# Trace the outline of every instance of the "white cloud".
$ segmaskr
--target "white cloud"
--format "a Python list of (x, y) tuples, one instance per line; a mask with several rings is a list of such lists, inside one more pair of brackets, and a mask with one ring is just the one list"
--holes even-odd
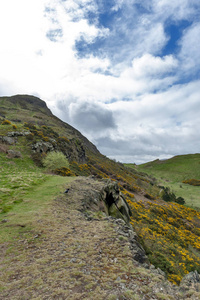
[(169, 55), (162, 58), (160, 57), (155, 57), (150, 54), (147, 53), (140, 58), (137, 58), (132, 61), (132, 69), (133, 75), (137, 78), (145, 77), (147, 76), (162, 75), (166, 73), (171, 72), (177, 67), (178, 63), (179, 62), (175, 59), (174, 59), (172, 55)]
[(90, 12), (96, 13), (98, 9), (97, 5), (96, 5), (95, 1), (91, 0), (68, 0), (63, 3), (63, 5), (69, 15), (72, 19), (77, 21), (78, 20), (85, 18), (87, 13)]
[(179, 56), (182, 63), (182, 67), (181, 69), (188, 73), (193, 73), (197, 70), (199, 70), (200, 64), (200, 23), (195, 23), (195, 24), (185, 31), (183, 36), (180, 42), (181, 50)]
[(170, 17), (171, 18), (175, 20), (187, 20), (193, 18), (197, 13), (196, 9), (199, 4), (197, 0), (178, 0), (174, 1), (166, 0), (154, 0), (154, 7), (155, 13), (162, 17), (166, 19)]
[[(74, 78), (80, 77), (80, 81), (84, 73), (88, 73), (89, 69), (106, 69), (109, 63), (106, 59), (101, 60), (92, 56), (86, 61), (83, 60), (80, 64), (76, 57), (76, 53), (74, 50), (75, 41), (82, 36), (91, 44), (97, 36), (108, 35), (108, 29), (100, 29), (88, 23), (86, 19), (81, 19), (75, 22), (71, 21), (71, 16), (67, 14), (62, 4), (58, 1), (48, 1), (42, 2), (38, 0), (31, 1), (21, 0), (16, 2), (15, 0), (9, 0), (0, 3), (0, 41), (1, 39), (0, 58), (1, 72), (5, 80), (11, 82), (16, 93), (39, 93), (41, 97), (49, 99), (53, 98), (56, 93), (61, 93), (67, 90), (68, 86)], [(59, 28), (62, 32), (62, 36), (54, 43), (46, 37), (47, 33), (52, 32)], [(71, 0), (71, 4), (75, 3)], [(68, 81), (69, 77), (72, 80)]]
[(168, 39), (164, 31), (163, 24), (150, 21), (148, 17), (143, 18), (142, 16), (141, 21), (139, 28), (136, 30), (135, 34), (137, 41), (136, 51), (137, 55), (140, 55), (145, 53), (158, 54), (162, 48), (166, 43)]

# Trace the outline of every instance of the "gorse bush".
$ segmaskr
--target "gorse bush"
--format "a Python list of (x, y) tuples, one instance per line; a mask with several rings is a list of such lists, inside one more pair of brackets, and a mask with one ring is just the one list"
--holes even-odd
[(63, 168), (58, 168), (54, 170), (54, 173), (61, 176), (75, 176), (75, 172), (74, 174), (70, 169), (66, 167), (61, 167)]
[(52, 171), (56, 169), (59, 169), (63, 167), (69, 168), (69, 163), (67, 159), (63, 153), (61, 152), (57, 152), (53, 151), (55, 152), (49, 152), (43, 160), (42, 163), (43, 161), (44, 168), (45, 166), (48, 170)]
[(169, 280), (174, 283), (178, 284), (184, 275), (192, 271), (196, 270), (200, 273), (200, 213), (196, 211), (173, 202), (166, 203), (150, 201), (143, 202), (138, 200), (138, 202), (131, 198), (126, 194), (127, 201), (132, 211), (131, 222), (139, 237), (140, 241), (144, 248), (149, 258), (150, 262), (161, 269), (166, 272)]
[(29, 122), (24, 122), (24, 127), (30, 130), (30, 129), (35, 130), (37, 129), (35, 125), (33, 123)]
[(4, 120), (4, 122), (3, 120), (1, 124), (4, 125), (11, 125), (12, 123), (8, 120)]
[(183, 182), (183, 183), (195, 186), (200, 186), (200, 180), (194, 179), (188, 179), (181, 182)]

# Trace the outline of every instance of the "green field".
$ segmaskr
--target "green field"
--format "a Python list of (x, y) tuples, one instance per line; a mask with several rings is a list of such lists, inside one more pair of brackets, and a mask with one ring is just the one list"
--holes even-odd
[(188, 206), (195, 208), (200, 208), (200, 186), (194, 186), (182, 183), (182, 181), (189, 179), (196, 179), (200, 180), (200, 154), (191, 154), (185, 155), (176, 156), (170, 159), (166, 160), (157, 160), (137, 166), (133, 164), (127, 164), (125, 165), (136, 169), (154, 177), (156, 180), (157, 184), (162, 186), (169, 187), (171, 191), (175, 193), (179, 198), (179, 196), (184, 198)]

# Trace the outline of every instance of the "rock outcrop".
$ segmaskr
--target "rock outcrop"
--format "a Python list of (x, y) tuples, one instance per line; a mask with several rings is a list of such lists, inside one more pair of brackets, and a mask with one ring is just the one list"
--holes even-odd
[(30, 133), (30, 131), (11, 131), (13, 132), (8, 132), (7, 135), (9, 137), (26, 136), (28, 136)]
[(194, 272), (191, 272), (184, 276), (181, 282), (181, 285), (191, 286), (191, 285), (196, 283), (200, 283), (200, 276), (197, 271), (192, 271)]
[[(84, 181), (84, 190), (87, 191), (82, 202), (82, 211), (86, 216), (89, 221), (93, 219), (89, 213), (88, 215), (88, 211), (101, 211), (105, 213), (105, 218), (110, 222), (115, 224), (117, 232), (123, 241), (123, 237), (128, 238), (133, 259), (144, 267), (149, 268), (150, 264), (145, 252), (143, 248), (138, 241), (138, 237), (131, 224), (129, 223), (131, 214), (132, 214), (128, 204), (125, 199), (122, 195), (119, 189), (117, 182), (110, 182), (110, 180), (97, 181), (90, 177), (86, 179), (81, 179), (81, 181)], [(83, 186), (83, 183), (80, 184)], [(84, 191), (81, 192), (84, 194)]]
[(10, 132), (7, 132), (7, 135), (5, 136), (0, 136), (0, 142), (10, 145), (13, 145), (17, 143), (17, 137), (22, 136), (27, 136), (31, 133), (28, 131), (14, 131)]
[(116, 224), (116, 229), (119, 235), (119, 236), (123, 236), (128, 238), (130, 245), (129, 247), (132, 253), (132, 255), (133, 259), (141, 265), (146, 268), (148, 268), (150, 267), (150, 263), (146, 254), (145, 251), (141, 245), (138, 240), (138, 237), (136, 233), (133, 229), (131, 225), (127, 226), (126, 222), (121, 219), (116, 219), (112, 218), (111, 220)]
[(55, 151), (56, 149), (56, 148), (53, 144), (49, 142), (40, 141), (32, 145), (32, 151), (35, 153), (46, 153), (51, 151)]
[(33, 153), (47, 153), (53, 151), (61, 151), (66, 157), (69, 161), (76, 161), (81, 164), (85, 163), (86, 161), (86, 157), (85, 150), (83, 146), (76, 143), (73, 140), (68, 142), (62, 141), (57, 142), (57, 141), (53, 139), (49, 139), (49, 142), (42, 141), (42, 140), (32, 144), (32, 149)]
[(8, 145), (13, 145), (18, 141), (16, 139), (11, 137), (5, 136), (0, 136), (0, 142), (1, 142)]
[(100, 201), (102, 201), (105, 203), (106, 213), (111, 216), (125, 220), (126, 223), (129, 224), (130, 218), (132, 214), (128, 204), (123, 196), (119, 190), (119, 188), (117, 182), (110, 182), (103, 188), (100, 194)]

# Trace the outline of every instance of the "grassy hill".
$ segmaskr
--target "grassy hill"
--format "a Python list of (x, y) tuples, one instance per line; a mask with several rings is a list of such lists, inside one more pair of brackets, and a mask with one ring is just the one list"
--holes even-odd
[(200, 188), (191, 183), (191, 184), (186, 183), (188, 180), (193, 179), (200, 180), (200, 154), (190, 154), (184, 155), (176, 156), (170, 159), (161, 161), (157, 160), (150, 162), (137, 166), (129, 164), (129, 166), (135, 167), (140, 171), (144, 172), (156, 178), (158, 185), (165, 186), (169, 187), (176, 195), (184, 198), (188, 206), (200, 209)]
[[(157, 267), (165, 271), (169, 280), (174, 283), (179, 283), (184, 275), (191, 271), (200, 270), (200, 213), (195, 210), (176, 203), (163, 201), (161, 196), (162, 190), (151, 175), (156, 176), (152, 171), (155, 165), (159, 167), (164, 166), (166, 162), (155, 162), (135, 168), (131, 168), (115, 162), (102, 155), (93, 144), (74, 128), (55, 117), (46, 106), (45, 102), (32, 96), (0, 97), (0, 166), (1, 170), (0, 185), (0, 222), (2, 253), (3, 257), (2, 264), (4, 271), (8, 270), (6, 280), (3, 279), (0, 288), (6, 295), (10, 288), (9, 281), (12, 277), (12, 292), (16, 291), (19, 286), (23, 287), (23, 279), (33, 290), (38, 283), (47, 290), (54, 278), (43, 279), (38, 275), (42, 271), (37, 268), (40, 261), (39, 248), (44, 249), (48, 245), (51, 256), (46, 262), (42, 261), (43, 268), (50, 266), (52, 260), (58, 259), (52, 255), (58, 252), (53, 245), (52, 237), (56, 238), (56, 243), (60, 246), (60, 241), (55, 237), (59, 232), (59, 224), (62, 223), (63, 237), (65, 228), (70, 225), (62, 213), (63, 194), (65, 188), (75, 182), (79, 176), (87, 177), (92, 175), (93, 180), (109, 179), (117, 182), (132, 211), (131, 223), (151, 262)], [(195, 163), (185, 158), (178, 157), (179, 161), (183, 158), (182, 165), (176, 162), (176, 158), (168, 161), (177, 168), (177, 175), (168, 168), (169, 172), (168, 179), (164, 177), (157, 183), (165, 186), (171, 184), (169, 180), (173, 178), (175, 186), (183, 185), (179, 189), (184, 192), (192, 188), (199, 188), (182, 183), (182, 180), (193, 178), (200, 180), (196, 166), (199, 162), (199, 156), (195, 155)], [(42, 161), (48, 151), (62, 151), (69, 160), (69, 172), (64, 173), (65, 177), (47, 172), (43, 166)], [(117, 236), (113, 241), (113, 247), (117, 260), (121, 261), (122, 265), (112, 266), (115, 274), (122, 279), (132, 284), (137, 276), (133, 275), (134, 265), (125, 274), (122, 266), (130, 264), (130, 253), (125, 251), (124, 245), (118, 253)], [(20, 253), (26, 253), (27, 257), (31, 257), (31, 250), (38, 258), (37, 265), (28, 262), (30, 269), (35, 271), (35, 281), (31, 278), (27, 279), (25, 269), (27, 261), (23, 256), (23, 277), (16, 283), (14, 278), (19, 276), (20, 263), (13, 271), (11, 266), (15, 261), (15, 253), (17, 253), (17, 262), (21, 259)], [(69, 232), (75, 232), (73, 228), (79, 227), (79, 221), (85, 229), (85, 233), (80, 229), (80, 234), (87, 234), (87, 227), (85, 222), (80, 216), (76, 219), (80, 212), (79, 208), (74, 208), (73, 217), (69, 221), (74, 224)], [(79, 182), (75, 187), (79, 190), (67, 200), (76, 201), (81, 193), (87, 198), (90, 187), (86, 192), (84, 184)], [(62, 286), (58, 283), (61, 270), (65, 277), (68, 276), (61, 266), (56, 275), (56, 289)], [(48, 242), (45, 247), (45, 234), (42, 240), (34, 237), (40, 236), (43, 227), (48, 233)], [(105, 238), (102, 228), (102, 232), (93, 232), (91, 236), (98, 236), (102, 242)], [(134, 296), (131, 291), (127, 291), (125, 299), (141, 299)], [(94, 299), (99, 292), (92, 286), (91, 291), (91, 298), (84, 299)], [(106, 294), (110, 296), (108, 286), (102, 295), (102, 299), (109, 299)], [(77, 268), (72, 278), (80, 279)], [(71, 251), (77, 246), (70, 233), (70, 240), (74, 241)], [(17, 299), (25, 299), (29, 296), (20, 294)], [(145, 278), (153, 275), (145, 271), (136, 271), (145, 273)], [(109, 273), (108, 268), (104, 265), (103, 274)], [(114, 295), (110, 299), (119, 299), (119, 293)], [(55, 213), (56, 218), (53, 223), (53, 211), (59, 208)], [(35, 294), (35, 299), (39, 299), (39, 291)], [(108, 231), (109, 225), (101, 227)], [(103, 277), (109, 286), (108, 277)], [(82, 281), (82, 287), (88, 285)], [(167, 169), (161, 174), (168, 174)], [(160, 296), (154, 299), (165, 299)], [(183, 298), (170, 298), (166, 299), (185, 299)], [(122, 249), (127, 254), (120, 253)], [(103, 262), (110, 263), (105, 258)], [(99, 266), (98, 274), (102, 271)], [(97, 217), (97, 224), (99, 224), (99, 217)], [(67, 209), (66, 214), (71, 214)], [(77, 288), (72, 287), (77, 293)], [(70, 267), (74, 264), (72, 260)], [(49, 281), (48, 285), (45, 280)], [(193, 167), (189, 168), (193, 163)]]

